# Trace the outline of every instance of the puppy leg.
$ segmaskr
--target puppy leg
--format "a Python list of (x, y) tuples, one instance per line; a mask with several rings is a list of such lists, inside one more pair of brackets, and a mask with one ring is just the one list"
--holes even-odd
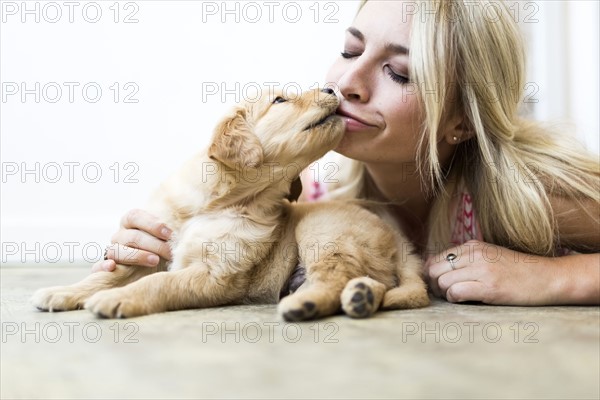
[(353, 277), (350, 273), (357, 268), (346, 264), (337, 260), (333, 260), (332, 257), (311, 265), (307, 266), (307, 280), (297, 291), (281, 300), (278, 306), (278, 312), (285, 321), (300, 321), (313, 319), (332, 315), (340, 311), (341, 304), (340, 296), (344, 287), (349, 280)]
[(369, 277), (359, 277), (351, 280), (347, 283), (341, 295), (341, 303), (343, 311), (349, 316), (353, 318), (364, 318), (372, 316), (379, 308), (383, 300), (386, 289), (385, 285)]
[(190, 266), (184, 269), (170, 272), (163, 272), (147, 276), (126, 286), (98, 292), (85, 302), (85, 308), (101, 318), (126, 318), (168, 311), (224, 305), (240, 298), (244, 291), (239, 288), (243, 287), (243, 278), (235, 276), (215, 278), (205, 267)]
[(339, 297), (343, 287), (334, 288), (323, 283), (316, 283), (310, 284), (307, 282), (296, 292), (282, 299), (278, 306), (278, 313), (284, 320), (292, 322), (309, 320), (328, 316), (337, 313), (340, 308), (340, 301)]
[(426, 285), (421, 275), (421, 267), (422, 263), (418, 257), (414, 255), (409, 255), (406, 263), (400, 267), (398, 272), (399, 286), (391, 289), (386, 292), (383, 300), (382, 309), (390, 310), (397, 309), (407, 309), (424, 307), (429, 305), (430, 303)]
[(166, 268), (163, 262), (160, 267), (156, 268), (138, 267), (118, 265), (114, 271), (110, 272), (98, 272), (91, 274), (81, 281), (75, 284), (66, 286), (57, 286), (41, 289), (35, 292), (31, 299), (32, 304), (40, 310), (49, 312), (74, 310), (83, 308), (85, 301), (94, 294), (102, 290), (126, 285), (149, 274), (156, 272), (158, 268)]
[(385, 293), (383, 303), (381, 308), (385, 310), (404, 309), (420, 308), (428, 306), (430, 302), (425, 284), (419, 279), (420, 281), (416, 280), (403, 284), (399, 287), (391, 289)]

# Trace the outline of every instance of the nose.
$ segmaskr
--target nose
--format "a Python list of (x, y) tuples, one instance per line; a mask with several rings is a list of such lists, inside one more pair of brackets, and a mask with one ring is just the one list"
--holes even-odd
[(333, 95), (335, 93), (333, 89), (329, 88), (323, 88), (321, 91), (321, 92)]
[(373, 68), (369, 59), (357, 60), (350, 65), (348, 65), (339, 78), (337, 83), (341, 94), (347, 101), (363, 102), (368, 102), (370, 97), (373, 84), (371, 81)]

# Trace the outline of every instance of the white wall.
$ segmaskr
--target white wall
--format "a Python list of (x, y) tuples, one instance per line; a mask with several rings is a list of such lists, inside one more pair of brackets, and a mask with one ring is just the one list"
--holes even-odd
[(535, 2), (522, 0), (512, 9), (519, 10), (519, 22), (528, 40), (528, 58), (529, 76), (527, 93), (531, 95), (533, 115), (536, 119), (568, 124), (572, 124), (575, 135), (591, 149), (598, 153), (600, 145), (598, 138), (600, 101), (598, 89), (600, 85), (599, 43), (600, 5), (599, 1), (579, 0), (557, 1), (548, 0)]
[[(204, 146), (218, 117), (243, 93), (244, 85), (271, 83), (294, 90), (324, 83), (325, 71), (342, 48), (344, 29), (350, 24), (357, 7), (357, 1), (299, 1), (253, 2), (151, 1), (132, 1), (63, 2), (27, 1), (26, 6), (33, 13), (23, 13), (23, 2), (1, 1), (2, 21), (0, 28), (0, 80), (2, 84), (0, 119), (2, 176), (1, 201), (2, 264), (94, 261), (117, 227), (120, 216), (131, 207), (142, 206), (155, 185), (186, 158)], [(526, 28), (534, 44), (530, 80), (540, 86), (534, 116), (572, 118), (583, 128), (577, 132), (591, 147), (598, 148), (598, 2), (551, 2), (553, 7), (569, 9), (568, 17), (543, 3), (535, 13), (537, 21)], [(527, 11), (528, 2), (520, 2), (521, 16)], [(22, 82), (32, 92), (22, 97)], [(93, 22), (99, 9), (102, 13), (97, 22)], [(57, 88), (61, 88), (62, 96), (57, 99)]]

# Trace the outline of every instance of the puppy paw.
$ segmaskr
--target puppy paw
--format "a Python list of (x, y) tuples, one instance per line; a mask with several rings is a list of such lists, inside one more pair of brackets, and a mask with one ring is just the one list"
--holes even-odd
[(385, 288), (382, 284), (367, 277), (361, 277), (349, 281), (341, 295), (342, 308), (347, 315), (353, 318), (366, 318), (372, 316), (378, 309), (384, 293)]
[(82, 309), (87, 293), (69, 286), (58, 286), (41, 289), (34, 293), (31, 299), (31, 303), (37, 308), (42, 311), (56, 312)]
[(377, 310), (374, 306), (374, 296), (373, 291), (365, 284), (360, 282), (344, 290), (349, 293), (343, 293), (341, 297), (347, 301), (342, 301), (342, 308), (347, 315), (353, 318), (365, 318), (370, 316)]
[(116, 288), (98, 292), (88, 299), (85, 303), (84, 308), (90, 311), (98, 317), (103, 318), (127, 318), (144, 315), (151, 313), (140, 300), (130, 296), (124, 288)]
[(282, 299), (278, 306), (278, 314), (286, 321), (291, 322), (295, 322), (315, 319), (318, 315), (318, 310), (316, 304), (311, 301), (305, 301), (295, 298), (291, 295)]

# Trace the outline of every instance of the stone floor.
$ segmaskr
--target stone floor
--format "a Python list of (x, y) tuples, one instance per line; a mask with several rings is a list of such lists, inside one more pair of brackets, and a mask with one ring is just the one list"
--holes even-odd
[(96, 320), (89, 312), (45, 313), (34, 310), (28, 301), (34, 290), (41, 287), (75, 282), (88, 273), (89, 268), (0, 268), (1, 286), (1, 399), (52, 398), (58, 399), (111, 398), (495, 398), (600, 398), (600, 311), (598, 307), (555, 307), (533, 308), (454, 305), (439, 301), (425, 309), (381, 313), (369, 320), (354, 320), (341, 316), (300, 324), (285, 324), (276, 317), (275, 306), (242, 306), (175, 312), (127, 320)]

